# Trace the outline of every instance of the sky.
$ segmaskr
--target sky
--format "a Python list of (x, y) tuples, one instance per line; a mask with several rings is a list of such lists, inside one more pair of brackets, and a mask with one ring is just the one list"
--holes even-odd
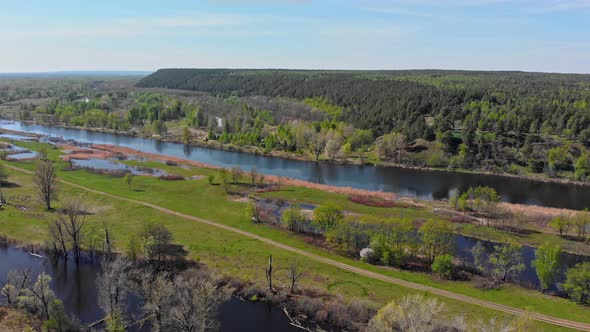
[(590, 0), (235, 0), (117, 0), (32, 0), (18, 1), (0, 0), (0, 72), (28, 72), (74, 70), (153, 70), (172, 67), (211, 68), (289, 68), (312, 69), (433, 69), (508, 70), (590, 73)]

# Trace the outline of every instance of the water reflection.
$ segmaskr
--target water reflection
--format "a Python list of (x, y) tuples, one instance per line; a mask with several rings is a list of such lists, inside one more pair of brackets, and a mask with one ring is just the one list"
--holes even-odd
[(222, 167), (239, 167), (247, 171), (255, 166), (260, 173), (289, 177), (318, 183), (355, 188), (393, 192), (423, 199), (437, 199), (448, 198), (451, 192), (464, 191), (471, 187), (485, 185), (493, 187), (500, 193), (502, 200), (507, 202), (575, 209), (589, 208), (590, 187), (535, 181), (491, 175), (481, 175), (464, 173), (385, 167), (349, 165), (342, 165), (330, 163), (321, 163), (262, 156), (238, 152), (187, 146), (183, 144), (164, 142), (151, 139), (124, 136), (74, 129), (4, 122), (0, 124), (0, 128), (56, 136), (83, 142), (102, 144), (114, 144), (150, 153), (157, 153), (173, 157), (184, 158)]
[[(52, 277), (51, 287), (59, 298), (63, 301), (66, 312), (75, 315), (84, 323), (94, 322), (102, 317), (102, 312), (98, 305), (96, 283), (96, 278), (101, 270), (98, 264), (85, 261), (77, 266), (73, 261), (53, 260), (46, 258), (40, 258), (30, 255), (21, 249), (8, 247), (10, 248), (0, 248), (0, 284), (5, 281), (9, 271), (13, 270), (30, 268), (32, 275), (35, 279), (43, 271)], [(221, 332), (240, 331), (259, 331), (263, 332), (278, 331), (294, 332), (302, 330), (290, 325), (288, 319), (280, 309), (263, 303), (251, 303), (234, 298), (221, 306), (219, 316)], [(139, 316), (142, 303), (142, 299), (133, 294), (129, 294), (127, 301), (129, 314), (135, 317)], [(149, 328), (145, 327), (141, 330), (149, 331)]]

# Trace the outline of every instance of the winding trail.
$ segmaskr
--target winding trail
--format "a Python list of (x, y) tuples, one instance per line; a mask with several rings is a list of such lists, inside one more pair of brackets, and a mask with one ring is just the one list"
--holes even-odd
[[(388, 276), (343, 263), (294, 247), (262, 237), (253, 233), (248, 232), (235, 227), (189, 215), (146, 202), (127, 198), (96, 190), (65, 180), (60, 180), (61, 183), (81, 189), (86, 191), (120, 200), (152, 208), (167, 214), (219, 228), (245, 236), (282, 249), (291, 252), (304, 256), (310, 259), (367, 277), (419, 291), (428, 292), (435, 295), (495, 310), (505, 313), (518, 316), (525, 316), (537, 321), (554, 325), (582, 331), (590, 331), (590, 324), (554, 317), (484, 300), (437, 288), (408, 281)], [(29, 174), (33, 174), (33, 172), (14, 166), (5, 165), (10, 169)]]

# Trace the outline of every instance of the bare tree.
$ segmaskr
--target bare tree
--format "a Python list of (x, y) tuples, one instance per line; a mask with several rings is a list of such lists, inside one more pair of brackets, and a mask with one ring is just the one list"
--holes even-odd
[(114, 247), (112, 241), (112, 237), (111, 237), (108, 225), (105, 223), (103, 224), (104, 234), (103, 251), (106, 255), (106, 260), (111, 260), (113, 253), (113, 249)]
[(126, 304), (126, 300), (128, 289), (128, 282), (127, 273), (130, 265), (128, 261), (123, 258), (118, 258), (113, 261), (106, 260), (101, 264), (102, 270), (97, 279), (98, 298), (98, 302), (106, 317), (118, 317), (125, 312)]
[(86, 221), (85, 210), (79, 197), (74, 199), (69, 199), (64, 203), (63, 213), (58, 216), (57, 223), (61, 225), (60, 229), (63, 229), (69, 238), (74, 256), (77, 262), (79, 261), (81, 250), (84, 226)]
[(143, 310), (147, 313), (153, 315), (154, 319), (152, 327), (153, 331), (161, 331), (167, 324), (169, 320), (168, 313), (173, 302), (173, 298), (176, 291), (168, 273), (163, 272), (161, 273), (143, 273), (141, 280), (141, 288), (143, 296), (145, 299)]
[(254, 186), (256, 185), (257, 175), (258, 174), (257, 171), (256, 167), (252, 167), (250, 173), (251, 181), (251, 185)]
[(232, 182), (233, 184), (237, 184), (239, 180), (239, 178), (242, 172), (240, 168), (238, 167), (232, 167), (230, 172), (231, 174)]
[(95, 257), (97, 252), (101, 249), (104, 239), (101, 229), (98, 227), (90, 225), (87, 229), (85, 233), (84, 238), (85, 245), (90, 255), (90, 259), (93, 261)]
[(229, 192), (229, 185), (227, 177), (227, 170), (222, 168), (220, 171), (220, 175), (219, 175), (221, 179), (224, 186), (225, 193), (228, 194)]
[(45, 204), (47, 209), (51, 211), (51, 202), (57, 198), (57, 188), (58, 182), (56, 173), (54, 167), (52, 163), (47, 161), (43, 161), (38, 165), (33, 181), (37, 187), (39, 195), (41, 199)]
[(270, 291), (274, 291), (273, 289), (272, 280), (273, 274), (272, 255), (269, 255), (268, 260), (268, 264), (266, 268), (265, 269), (265, 273), (268, 284), (268, 288)]
[(291, 293), (295, 293), (297, 283), (305, 276), (307, 271), (300, 261), (294, 258), (289, 262), (288, 270), (287, 268), (290, 285)]
[(49, 224), (48, 241), (48, 245), (56, 256), (62, 256), (67, 259), (69, 251), (69, 240), (65, 231), (64, 226), (59, 220), (55, 220)]
[(215, 278), (205, 276), (195, 271), (189, 271), (183, 275), (178, 276), (174, 282), (177, 287), (175, 304), (170, 312), (171, 318), (171, 323), (177, 331), (190, 332), (203, 332), (214, 329), (219, 325), (216, 319), (219, 306), (229, 298), (231, 291), (228, 287), (219, 287), (219, 281)]

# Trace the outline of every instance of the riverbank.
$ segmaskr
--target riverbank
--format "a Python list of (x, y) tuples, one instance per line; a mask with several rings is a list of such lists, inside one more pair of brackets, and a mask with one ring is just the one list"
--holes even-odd
[[(493, 228), (485, 227), (475, 227), (491, 223), (474, 217), (476, 221), (463, 226), (468, 219), (473, 218), (460, 212), (449, 210), (447, 201), (420, 200), (391, 193), (328, 185), (288, 178), (260, 174), (256, 173), (257, 177), (263, 176), (262, 181), (280, 186), (289, 186), (317, 190), (321, 192), (343, 195), (347, 197), (373, 197), (380, 200), (384, 200), (399, 207), (417, 209), (426, 209), (435, 212), (439, 210), (452, 212), (452, 215), (444, 217), (453, 221), (459, 233), (485, 240), (504, 242), (511, 240), (526, 245), (537, 247), (546, 242), (558, 240), (564, 250), (576, 254), (590, 254), (590, 246), (566, 240), (557, 236), (557, 231), (548, 226), (549, 221), (556, 216), (573, 216), (577, 211), (565, 209), (506, 203), (499, 203), (498, 210), (529, 221), (518, 227), (524, 227), (517, 232), (511, 231), (499, 231)], [(73, 142), (60, 143), (64, 140), (54, 141), (66, 153), (60, 157), (66, 162), (71, 158), (84, 160), (116, 158), (118, 162), (134, 167), (146, 168), (143, 162), (135, 165), (133, 159), (148, 159), (171, 165), (186, 165), (218, 171), (221, 167), (183, 158), (167, 156), (155, 153), (150, 153), (125, 147), (105, 144), (83, 144), (81, 148)], [(492, 224), (505, 227), (507, 222), (502, 218), (501, 222), (492, 220)], [(320, 204), (326, 201), (333, 201), (335, 197), (324, 197), (319, 201), (314, 202)], [(23, 142), (23, 145), (35, 150), (35, 144)], [(153, 169), (163, 168), (163, 164), (151, 164)], [(168, 169), (166, 174), (174, 174), (174, 169)], [(432, 218), (435, 214), (430, 214), (422, 218)], [(242, 173), (243, 176), (250, 176), (247, 171)], [(127, 161), (119, 160), (128, 158), (133, 160)], [(341, 206), (347, 206), (342, 201)], [(14, 135), (19, 131), (12, 131)], [(311, 193), (309, 197), (315, 196)]]
[[(325, 293), (320, 293), (314, 289), (298, 288), (294, 294), (279, 284), (273, 293), (255, 284), (241, 280), (235, 276), (228, 275), (212, 270), (204, 264), (193, 261), (169, 260), (158, 267), (158, 271), (168, 273), (172, 280), (176, 275), (196, 271), (200, 278), (206, 278), (216, 282), (219, 288), (231, 288), (231, 297), (221, 305), (218, 315), (221, 325), (219, 331), (226, 332), (242, 329), (269, 332), (277, 330), (295, 332), (302, 329), (312, 331), (319, 323), (324, 329), (331, 330), (347, 329), (353, 331), (360, 330), (375, 313), (378, 307), (375, 303), (359, 301), (356, 308), (366, 313), (365, 317), (360, 317), (353, 312), (345, 311), (350, 318), (332, 322), (335, 313), (332, 308), (347, 308), (347, 303), (341, 298)], [(9, 272), (18, 269), (29, 269), (32, 281), (43, 271), (52, 277), (52, 288), (62, 301), (68, 315), (75, 315), (83, 325), (93, 324), (102, 320), (103, 316), (97, 298), (99, 290), (95, 280), (101, 272), (101, 263), (104, 258), (104, 253), (93, 253), (83, 252), (81, 262), (75, 263), (71, 258), (53, 257), (49, 251), (38, 246), (21, 242), (18, 246), (0, 247), (0, 285)], [(142, 295), (141, 276), (154, 272), (154, 263), (139, 257), (135, 260), (130, 260), (130, 270), (127, 271), (130, 291), (127, 297), (127, 314), (129, 326), (135, 325), (134, 320), (142, 321), (146, 318), (141, 309)], [(316, 319), (316, 311), (324, 310), (328, 315), (323, 319)], [(148, 331), (141, 328), (130, 331)], [(123, 257), (125, 253), (114, 253)], [(0, 312), (4, 308), (0, 302)], [(305, 305), (312, 303), (311, 307)], [(20, 332), (25, 330), (13, 330)]]
[[(244, 216), (245, 204), (231, 200), (224, 192), (223, 186), (208, 184), (206, 179), (195, 181), (167, 182), (151, 177), (137, 177), (131, 191), (121, 179), (90, 173), (82, 170), (72, 171), (59, 171), (59, 177), (88, 189), (64, 184), (60, 195), (81, 194), (93, 208), (88, 220), (89, 225), (107, 223), (117, 230), (116, 245), (123, 250), (131, 234), (136, 234), (147, 221), (163, 222), (170, 228), (175, 238), (189, 250), (192, 258), (232, 275), (238, 275), (257, 282), (265, 279), (262, 267), (268, 253), (272, 253), (277, 265), (284, 266), (293, 254), (265, 242), (254, 241), (225, 230), (225, 225), (280, 243), (365, 270), (417, 283), (510, 305), (521, 308), (529, 307), (556, 315), (555, 308), (563, 308), (565, 317), (573, 318), (586, 316), (583, 309), (566, 300), (552, 297), (511, 285), (507, 285), (492, 292), (476, 288), (468, 282), (447, 282), (430, 275), (369, 265), (350, 258), (338, 256), (327, 252), (284, 230), (246, 222)], [(382, 304), (413, 291), (406, 288), (352, 273), (311, 260), (306, 260), (306, 267), (309, 273), (302, 284), (326, 290), (330, 293), (340, 293), (347, 298), (362, 297)], [(46, 230), (46, 220), (51, 220), (51, 214), (40, 213), (36, 202), (26, 198), (26, 194), (13, 195), (30, 189), (28, 175), (21, 175), (22, 179), (14, 181), (24, 186), (5, 190), (5, 194), (12, 191), (11, 200), (17, 207), (7, 206), (0, 216), (3, 231), (26, 239), (41, 238)], [(475, 310), (465, 303), (440, 297), (442, 301), (449, 303), (449, 312), (464, 312), (468, 318), (498, 315), (480, 307)], [(313, 189), (286, 186), (279, 192), (302, 199), (325, 194), (338, 196), (338, 200), (347, 201), (347, 195), (326, 193)], [(189, 169), (159, 164), (171, 173), (205, 176), (218, 173), (209, 169), (193, 168)], [(215, 220), (218, 226), (209, 226), (179, 217), (179, 213)], [(402, 212), (409, 216), (413, 209), (390, 208), (379, 210), (386, 214), (398, 215)], [(50, 159), (57, 161), (58, 168), (67, 164), (59, 161), (60, 151), (51, 149), (47, 152)], [(34, 171), (34, 163), (19, 162), (11, 164)], [(153, 203), (170, 210), (174, 213), (166, 214), (152, 208)], [(244, 184), (231, 185), (231, 190), (239, 190)], [(106, 192), (107, 196), (98, 195), (97, 191)], [(359, 210), (370, 208), (356, 205)], [(17, 202), (18, 197), (24, 197)]]
[(0, 331), (7, 332), (39, 331), (42, 331), (41, 323), (39, 320), (26, 313), (24, 310), (20, 309), (4, 307), (0, 306)]
[[(496, 176), (547, 183), (564, 184), (585, 187), (590, 187), (590, 182), (584, 182), (562, 177), (556, 178), (540, 173), (513, 174), (505, 172), (498, 173), (479, 169), (451, 168), (447, 167), (443, 168), (439, 167), (420, 166), (407, 164), (402, 164), (389, 161), (378, 160), (374, 158), (340, 158), (333, 160), (322, 158), (315, 161), (315, 157), (309, 154), (299, 154), (283, 151), (274, 150), (267, 152), (261, 148), (253, 146), (239, 146), (231, 144), (223, 144), (218, 141), (205, 139), (206, 136), (201, 137), (197, 137), (188, 144), (184, 142), (181, 134), (166, 135), (163, 137), (158, 135), (148, 134), (143, 134), (139, 131), (135, 130), (121, 131), (105, 128), (98, 128), (78, 126), (69, 126), (62, 123), (53, 123), (48, 126), (71, 129), (84, 130), (92, 132), (102, 133), (157, 140), (163, 142), (183, 144), (190, 147), (198, 147), (233, 152), (245, 153), (260, 156), (270, 157), (301, 161), (321, 163), (328, 163), (340, 165), (355, 165), (359, 166), (368, 165), (380, 167), (386, 167), (435, 172), (446, 172), (479, 175)], [(36, 121), (24, 120), (19, 122), (31, 124), (38, 124)]]

